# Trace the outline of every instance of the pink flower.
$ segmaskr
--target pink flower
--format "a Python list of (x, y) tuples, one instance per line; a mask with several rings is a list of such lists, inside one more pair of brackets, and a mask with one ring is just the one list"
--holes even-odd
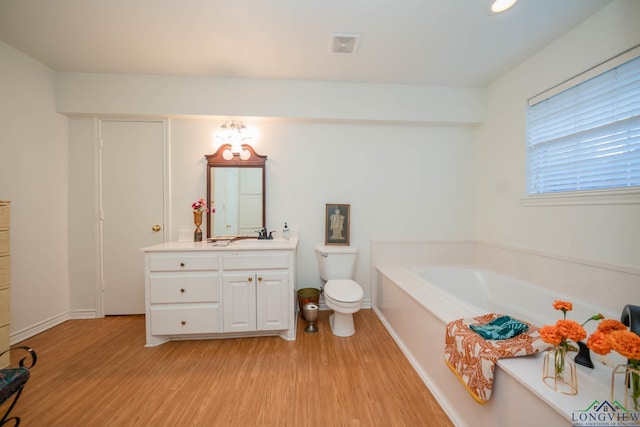
[(197, 202), (192, 203), (192, 208), (194, 212), (200, 212), (204, 211), (208, 212), (210, 211), (206, 208), (206, 204), (205, 199), (201, 198), (196, 201)]

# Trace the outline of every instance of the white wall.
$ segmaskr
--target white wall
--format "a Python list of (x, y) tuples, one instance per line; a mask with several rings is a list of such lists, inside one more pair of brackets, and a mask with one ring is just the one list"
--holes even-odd
[[(253, 145), (258, 152), (268, 156), (266, 170), (267, 226), (268, 230), (281, 229), (285, 222), (301, 231), (298, 253), (298, 287), (318, 287), (320, 283), (314, 246), (324, 242), (325, 203), (345, 203), (351, 205), (351, 245), (360, 248), (356, 279), (364, 286), (367, 300), (370, 293), (370, 241), (376, 239), (473, 239), (473, 171), (472, 126), (405, 125), (273, 120), (246, 121), (246, 125), (260, 133)], [(96, 168), (94, 119), (85, 117), (70, 118), (71, 175), (74, 183), (71, 188), (70, 205), (77, 206), (72, 213), (75, 217), (70, 243), (71, 305), (77, 318), (96, 309), (96, 282), (98, 273), (95, 249), (96, 210), (92, 202), (79, 206), (81, 199), (94, 200)], [(179, 230), (194, 230), (191, 202), (206, 195), (206, 161), (203, 155), (215, 152), (214, 134), (224, 122), (212, 119), (171, 119), (169, 124), (171, 208), (170, 239), (177, 240)]]
[(616, 1), (497, 80), (488, 89), (487, 120), (478, 130), (476, 168), (476, 233), (479, 240), (497, 244), (622, 266), (640, 268), (640, 205), (523, 206), (521, 199), (525, 194), (525, 121), (526, 99), (640, 43), (640, 2), (633, 0)]
[[(351, 205), (351, 245), (360, 248), (356, 279), (365, 287), (367, 300), (369, 293), (370, 242), (377, 239), (473, 239), (473, 169), (472, 128), (462, 126), (300, 122), (302, 121), (275, 121), (245, 122), (259, 131), (260, 137), (254, 145), (257, 151), (268, 156), (266, 175), (267, 229), (281, 229), (285, 222), (299, 229), (298, 266), (299, 287), (320, 286), (314, 245), (324, 242), (325, 203), (343, 203)], [(172, 211), (174, 233), (181, 229), (193, 230), (190, 204), (199, 197), (205, 197), (205, 155), (215, 152), (213, 135), (223, 122), (213, 120), (171, 120)]]
[(307, 120), (355, 120), (448, 123), (480, 123), (484, 117), (484, 89), (478, 88), (307, 81), (207, 78), (170, 76), (70, 73), (60, 72), (57, 76), (57, 103), (59, 112), (71, 114), (195, 116), (247, 116), (276, 118), (283, 117)]
[(98, 155), (97, 132), (98, 119), (89, 117), (75, 117), (69, 119), (69, 197), (68, 201), (70, 226), (69, 233), (69, 256), (70, 304), (73, 310), (72, 316), (76, 318), (89, 317), (95, 317), (99, 301), (98, 291), (99, 287), (99, 255), (98, 240), (99, 196), (96, 190), (98, 186)]
[(11, 273), (12, 277), (11, 300), (11, 336), (14, 343), (14, 335), (28, 328), (32, 329), (59, 321), (67, 315), (69, 307), (69, 290), (67, 245), (68, 237), (67, 118), (57, 113), (55, 103), (55, 76), (53, 71), (0, 41), (0, 156), (0, 199), (11, 199)]
[[(313, 246), (323, 240), (324, 203), (349, 203), (352, 207), (352, 244), (362, 249), (356, 279), (364, 284), (369, 298), (369, 247), (372, 240), (420, 239), (425, 240), (480, 240), (497, 244), (627, 266), (640, 266), (639, 206), (587, 206), (523, 207), (519, 199), (524, 193), (524, 107), (527, 98), (639, 42), (640, 1), (619, 0), (499, 79), (489, 88), (486, 123), (477, 129), (456, 124), (476, 124), (485, 120), (484, 89), (399, 86), (195, 79), (154, 76), (122, 76), (63, 73), (55, 74), (49, 69), (0, 42), (0, 88), (4, 96), (0, 99), (0, 198), (13, 200), (13, 294), (12, 333), (64, 317), (70, 305), (75, 312), (96, 310), (95, 196), (95, 123), (93, 118), (73, 117), (67, 138), (67, 120), (55, 111), (70, 113), (179, 116), (190, 115), (210, 116), (198, 119), (176, 118), (170, 122), (173, 239), (180, 229), (193, 229), (189, 203), (204, 195), (204, 154), (213, 152), (212, 133), (222, 122), (220, 116), (263, 116), (271, 119), (243, 119), (261, 132), (257, 149), (267, 156), (267, 227), (280, 227), (285, 220), (300, 229), (299, 282), (304, 287), (319, 284)], [(67, 210), (71, 223), (67, 241)], [(67, 192), (67, 172), (72, 179)]]

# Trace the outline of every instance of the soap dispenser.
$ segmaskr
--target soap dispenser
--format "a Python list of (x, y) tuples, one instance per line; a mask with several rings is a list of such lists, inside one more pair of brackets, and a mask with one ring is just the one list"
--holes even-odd
[(287, 222), (285, 222), (282, 234), (284, 240), (289, 240), (289, 229), (287, 225)]

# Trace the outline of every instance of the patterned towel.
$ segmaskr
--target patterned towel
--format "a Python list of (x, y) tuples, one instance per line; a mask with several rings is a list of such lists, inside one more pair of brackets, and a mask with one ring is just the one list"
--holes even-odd
[(485, 324), (472, 324), (468, 326), (486, 340), (502, 340), (514, 337), (528, 330), (528, 325), (521, 321), (514, 319), (509, 316), (501, 316)]
[(506, 358), (530, 355), (551, 347), (541, 339), (537, 327), (524, 321), (529, 330), (512, 338), (501, 340), (486, 340), (469, 327), (473, 324), (483, 325), (505, 315), (492, 313), (481, 316), (459, 319), (449, 323), (446, 328), (445, 345), (445, 360), (448, 366), (465, 386), (474, 399), (479, 403), (484, 404), (490, 399), (492, 390), (495, 365), (500, 358)]

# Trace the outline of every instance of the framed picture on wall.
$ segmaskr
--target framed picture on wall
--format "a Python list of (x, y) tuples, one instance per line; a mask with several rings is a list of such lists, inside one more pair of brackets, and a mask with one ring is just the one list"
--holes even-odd
[(350, 231), (350, 204), (326, 204), (325, 223), (325, 245), (349, 245)]

